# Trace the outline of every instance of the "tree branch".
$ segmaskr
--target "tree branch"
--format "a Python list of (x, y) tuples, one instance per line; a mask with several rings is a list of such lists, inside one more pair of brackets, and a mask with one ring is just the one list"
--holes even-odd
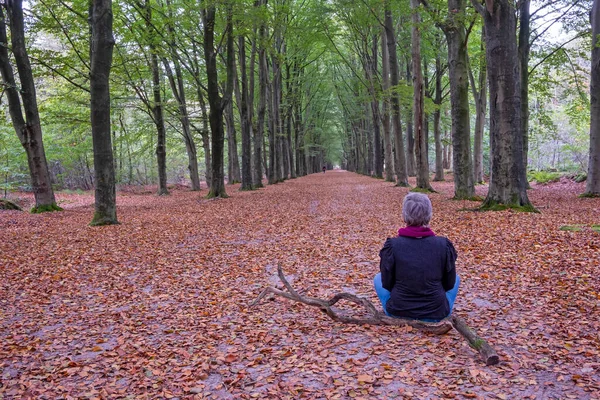
[[(348, 324), (367, 325), (379, 325), (410, 326), (416, 329), (435, 334), (445, 334), (454, 327), (468, 342), (470, 346), (478, 351), (486, 365), (494, 365), (499, 362), (499, 358), (494, 350), (485, 340), (481, 338), (471, 329), (467, 325), (463, 319), (454, 314), (438, 322), (426, 322), (418, 320), (390, 317), (378, 310), (368, 299), (359, 297), (353, 294), (343, 292), (336, 294), (328, 300), (302, 296), (293, 288), (286, 278), (280, 265), (278, 267), (278, 276), (288, 292), (272, 287), (266, 287), (250, 305), (252, 307), (259, 303), (266, 295), (271, 294), (318, 308), (329, 316), (334, 321)], [(345, 300), (362, 307), (364, 312), (362, 317), (353, 317), (339, 312), (331, 307), (341, 300)]]

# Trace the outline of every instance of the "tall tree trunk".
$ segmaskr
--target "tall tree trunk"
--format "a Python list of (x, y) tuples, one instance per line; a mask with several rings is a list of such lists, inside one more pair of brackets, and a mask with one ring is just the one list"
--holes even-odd
[[(274, 162), (272, 166), (274, 173), (274, 182), (280, 182), (284, 180), (283, 171), (282, 133), (282, 129), (280, 109), (281, 99), (281, 90), (282, 78), (281, 67), (278, 55), (273, 53), (271, 60), (271, 64), (273, 69), (273, 78), (271, 84), (272, 113), (274, 134), (273, 138), (274, 154)], [(280, 49), (280, 38), (276, 35), (276, 50)]]
[[(257, 36), (258, 30), (255, 26), (253, 29), (250, 61), (249, 84), (249, 92), (247, 101), (248, 115), (248, 120), (250, 131), (251, 143), (251, 147), (254, 146), (255, 154), (258, 150), (256, 147), (256, 135), (257, 127), (254, 121), (255, 75), (256, 77), (256, 61), (258, 53), (257, 44)], [(256, 154), (253, 155), (251, 150), (250, 164), (252, 184), (252, 188), (262, 187), (262, 171), (259, 179), (258, 174), (255, 168), (256, 164)], [(256, 0), (254, 4), (256, 7), (260, 5), (260, 0)], [(260, 186), (256, 184), (260, 182)]]
[[(174, 26), (169, 21), (166, 26), (168, 35), (168, 45), (174, 70), (174, 74), (167, 60), (163, 57), (163, 63), (165, 67), (174, 96), (178, 103), (178, 111), (188, 158), (188, 165), (191, 183), (193, 191), (200, 191), (200, 183), (197, 158), (197, 151), (194, 138), (191, 131), (186, 99), (185, 92), (185, 84), (177, 51), (177, 44)], [(170, 21), (174, 20), (171, 7), (170, 0), (166, 0)]]
[[(26, 48), (24, 32), (24, 20), (21, 0), (6, 1), (7, 14), (10, 25), (12, 51), (14, 55), (20, 80), (20, 91), (17, 87), (7, 48), (7, 41), (6, 20), (0, 5), (0, 55), (0, 70), (9, 105), (9, 111), (14, 128), (21, 143), (26, 152), (31, 182), (35, 198), (35, 206), (32, 212), (39, 212), (61, 210), (56, 204), (55, 196), (53, 191), (44, 148), (36, 95), (34, 80)], [(19, 96), (19, 92), (23, 101), (24, 117)], [(109, 130), (109, 147), (112, 152)]]
[(251, 150), (251, 125), (249, 107), (249, 99), (248, 76), (246, 67), (245, 38), (242, 34), (238, 37), (239, 56), (239, 60), (241, 75), (241, 96), (240, 109), (241, 119), (242, 141), (242, 173), (241, 179), (242, 181), (241, 190), (251, 190), (252, 188)]
[(197, 91), (198, 99), (200, 104), (202, 120), (202, 129), (201, 133), (202, 145), (204, 153), (205, 175), (207, 186), (209, 189), (212, 180), (211, 175), (211, 155), (210, 146), (209, 123), (209, 118), (207, 110), (207, 106), (205, 101), (201, 86), (198, 84)]
[(235, 127), (235, 121), (233, 109), (233, 102), (229, 102), (225, 107), (224, 114), (226, 125), (226, 129), (228, 148), (228, 184), (234, 184), (239, 183), (241, 178), (240, 166), (237, 149), (237, 135)]
[(413, 90), (414, 96), (413, 107), (413, 111), (417, 164), (416, 179), (418, 188), (426, 190), (433, 191), (429, 181), (428, 144), (427, 133), (424, 127), (424, 89), (421, 60), (421, 35), (419, 26), (420, 22), (420, 16), (418, 11), (419, 5), (419, 0), (411, 0), (412, 21), (411, 38), (411, 54), (413, 74)]
[(265, 64), (267, 68), (266, 76), (267, 82), (268, 120), (268, 141), (269, 151), (268, 174), (268, 184), (274, 184), (278, 182), (276, 156), (277, 158), (276, 144), (277, 132), (275, 110), (275, 102), (274, 87), (268, 79), (269, 73), (269, 69), (268, 58)]
[(214, 4), (209, 5), (203, 10), (204, 28), (204, 49), (207, 75), (208, 97), (210, 108), (209, 117), (212, 135), (212, 147), (211, 174), (212, 180), (208, 197), (228, 197), (225, 189), (224, 178), (224, 139), (223, 112), (225, 107), (232, 99), (234, 72), (234, 44), (233, 40), (232, 5), (229, 1), (226, 6), (227, 11), (226, 43), (227, 51), (227, 80), (225, 92), (222, 99), (219, 93), (219, 83), (217, 67), (217, 56), (214, 45), (214, 32), (216, 8)]
[[(392, 120), (394, 132), (394, 143), (396, 152), (395, 163), (395, 169), (397, 177), (397, 185), (407, 187), (408, 183), (405, 152), (402, 131), (400, 115), (400, 101), (397, 91), (392, 91), (391, 98)], [(396, 40), (394, 26), (390, 7), (389, 0), (385, 0), (385, 28), (387, 40), (389, 58), (391, 87), (396, 87), (399, 83), (399, 71), (397, 55)]]
[[(411, 177), (416, 176), (416, 168), (415, 145), (414, 133), (413, 118), (414, 120), (413, 110), (409, 108), (407, 111), (406, 124), (407, 128), (406, 139), (407, 148), (406, 152), (407, 174)], [(412, 79), (413, 81), (412, 73), (411, 71), (412, 67), (410, 59), (407, 59), (406, 68), (406, 82), (408, 86), (413, 84)]]
[(472, 198), (475, 193), (470, 141), (469, 91), (468, 74), (467, 47), (466, 29), (464, 25), (465, 7), (465, 0), (448, 0), (448, 21), (443, 27), (447, 39), (451, 100), (453, 160), (455, 191), (454, 199), (463, 199)]
[[(478, 83), (476, 86), (471, 67), (469, 70), (469, 78), (471, 83), (473, 98), (475, 99), (476, 111), (476, 115), (474, 139), (474, 149), (473, 153), (474, 165), (474, 183), (481, 183), (484, 181), (483, 166), (483, 139), (487, 102), (487, 77), (486, 70), (485, 55), (480, 57)], [(482, 28), (481, 48), (482, 54), (485, 50), (485, 29)]]
[(384, 96), (383, 101), (383, 108), (382, 123), (384, 135), (384, 150), (385, 172), (385, 180), (388, 182), (394, 182), (394, 161), (392, 157), (392, 147), (390, 123), (390, 117), (389, 90), (390, 86), (389, 75), (389, 56), (387, 42), (387, 37), (385, 29), (381, 33), (382, 47), (382, 80)]
[(158, 184), (158, 195), (165, 195), (169, 194), (167, 186), (166, 157), (166, 134), (164, 122), (163, 107), (161, 92), (161, 87), (158, 54), (155, 41), (156, 37), (154, 33), (154, 28), (152, 24), (152, 9), (149, 0), (145, 0), (146, 20), (146, 29), (149, 36), (150, 60), (152, 75), (152, 83), (153, 99), (152, 108), (153, 118), (157, 131), (157, 139), (156, 152), (158, 172), (159, 179)]
[(442, 101), (442, 65), (440, 53), (436, 52), (436, 69), (435, 92), (435, 98), (434, 102), (436, 105), (436, 109), (434, 112), (434, 130), (435, 152), (435, 172), (434, 181), (444, 181), (443, 158), (442, 152), (443, 151), (440, 128), (441, 111), (440, 109)]
[(528, 69), (530, 53), (530, 0), (520, 0), (519, 21), (518, 48), (518, 53), (520, 70), (521, 92), (521, 128), (523, 136), (523, 162), (524, 166), (523, 171), (526, 187), (529, 188), (529, 184), (527, 178), (528, 158), (529, 114), (529, 69)]
[(111, 139), (111, 106), (110, 101), (109, 78), (112, 62), (113, 49), (115, 42), (113, 36), (112, 24), (113, 18), (111, 0), (93, 0), (91, 4), (91, 12), (90, 19), (92, 34), (91, 52), (90, 56), (91, 62), (90, 84), (91, 106), (91, 122), (94, 158), (95, 180), (95, 213), (90, 225), (98, 225), (117, 224), (115, 175)]
[(263, 174), (262, 164), (265, 153), (263, 150), (265, 121), (265, 117), (267, 102), (268, 71), (265, 44), (266, 32), (266, 28), (263, 21), (259, 29), (259, 48), (258, 52), (259, 68), (259, 102), (257, 114), (257, 127), (254, 139), (254, 186), (258, 188), (263, 186), (262, 182)]
[(371, 102), (371, 106), (373, 119), (373, 140), (374, 162), (374, 176), (377, 178), (383, 178), (383, 164), (381, 144), (380, 119), (381, 120), (379, 108), (379, 99), (377, 98), (377, 94), (375, 90), (378, 71), (378, 35), (373, 35), (372, 38), (371, 69), (370, 74), (371, 80), (372, 94), (373, 98)]
[(473, 0), (473, 5), (483, 17), (486, 33), (486, 51), (490, 90), (490, 139), (492, 156), (491, 165), (491, 178), (487, 197), (482, 206), (484, 208), (496, 208), (499, 204), (508, 207), (524, 207), (533, 209), (527, 195), (523, 161), (523, 138), (521, 120), (521, 104), (520, 80), (516, 34), (516, 19), (514, 6), (510, 0), (488, 0), (485, 7)]
[(594, 0), (591, 14), (590, 12), (593, 42), (591, 58), (591, 80), (590, 84), (591, 106), (590, 145), (590, 151), (586, 187), (585, 194), (589, 196), (600, 196), (600, 49), (598, 41), (600, 36), (600, 0)]
[(175, 75), (167, 59), (163, 58), (162, 61), (174, 96), (178, 104), (178, 115), (180, 123), (182, 127), (182, 134), (186, 148), (188, 159), (188, 168), (190, 175), (190, 179), (193, 191), (200, 191), (200, 184), (197, 160), (197, 151), (194, 139), (191, 131), (189, 118), (187, 110), (187, 105), (185, 97), (183, 76), (178, 61), (173, 61), (176, 70)]

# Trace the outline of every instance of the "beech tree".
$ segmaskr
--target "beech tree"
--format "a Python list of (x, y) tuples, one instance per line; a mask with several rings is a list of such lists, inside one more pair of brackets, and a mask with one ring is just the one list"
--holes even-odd
[(205, 4), (203, 10), (204, 47), (208, 90), (208, 99), (210, 106), (209, 120), (212, 134), (211, 138), (212, 144), (211, 174), (212, 180), (208, 197), (227, 197), (224, 181), (224, 137), (223, 114), (225, 108), (232, 99), (234, 72), (234, 45), (232, 15), (232, 6), (229, 2), (226, 7), (227, 19), (227, 25), (225, 30), (227, 53), (227, 81), (225, 91), (222, 97), (219, 92), (219, 83), (217, 65), (217, 55), (215, 47), (214, 35), (216, 8), (215, 4)]
[[(402, 131), (400, 111), (400, 100), (397, 90), (392, 90), (391, 99), (392, 123), (394, 134), (394, 145), (396, 150), (395, 157), (395, 163), (396, 181), (398, 186), (408, 186), (408, 178), (406, 162), (406, 158)], [(399, 70), (397, 53), (396, 38), (393, 20), (389, 2), (385, 0), (385, 27), (389, 57), (390, 77), (390, 84), (392, 88), (396, 87), (399, 83)]]
[[(31, 184), (35, 198), (35, 207), (31, 210), (36, 213), (48, 211), (62, 210), (56, 204), (48, 167), (43, 141), (34, 80), (25, 41), (25, 31), (22, 4), (22, 0), (9, 0), (0, 6), (0, 70), (9, 105), (9, 111), (15, 131), (27, 155)], [(17, 66), (19, 81), (17, 85), (8, 51), (8, 39), (6, 25), (7, 19), (10, 26), (11, 49)], [(6, 9), (7, 14), (5, 19), (3, 8)]]
[(113, 21), (112, 0), (93, 0), (90, 7), (91, 43), (90, 49), (91, 71), (90, 76), (91, 120), (94, 156), (95, 188), (95, 212), (91, 225), (100, 225), (117, 224), (115, 174), (111, 136), (111, 104), (109, 84), (109, 77), (111, 69), (114, 43), (112, 25)]
[(591, 117), (590, 134), (590, 145), (588, 171), (585, 193), (586, 196), (600, 196), (600, 40), (600, 0), (594, 0), (592, 10), (590, 14), (592, 33), (591, 72), (590, 88), (591, 102), (590, 112)]
[(483, 209), (494, 209), (498, 207), (518, 207), (533, 210), (527, 195), (523, 159), (523, 139), (521, 121), (521, 101), (516, 29), (516, 13), (513, 3), (509, 0), (487, 0), (484, 6), (475, 0), (471, 0), (473, 5), (483, 18), (486, 35), (486, 46), (487, 68), (489, 79), (490, 103), (490, 140), (492, 157), (491, 164), (491, 177), (487, 196), (482, 206)]
[(413, 87), (414, 91), (413, 100), (413, 112), (415, 139), (416, 149), (415, 147), (417, 165), (416, 166), (417, 187), (424, 190), (432, 191), (429, 181), (429, 168), (427, 146), (427, 134), (424, 127), (424, 86), (422, 72), (421, 60), (420, 27), (419, 0), (411, 0), (412, 19), (411, 42), (411, 53), (413, 76)]

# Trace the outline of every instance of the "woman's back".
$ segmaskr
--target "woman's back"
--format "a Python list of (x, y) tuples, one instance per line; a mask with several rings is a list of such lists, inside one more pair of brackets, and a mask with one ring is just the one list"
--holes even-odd
[(405, 237), (401, 236), (387, 240), (380, 254), (381, 258), (382, 282), (383, 287), (391, 291), (391, 296), (386, 305), (387, 312), (395, 316), (422, 319), (442, 319), (450, 313), (450, 309), (446, 296), (446, 292), (454, 287), (456, 277), (454, 264), (456, 257), (456, 252), (451, 242), (445, 237), (432, 236), (420, 238)]

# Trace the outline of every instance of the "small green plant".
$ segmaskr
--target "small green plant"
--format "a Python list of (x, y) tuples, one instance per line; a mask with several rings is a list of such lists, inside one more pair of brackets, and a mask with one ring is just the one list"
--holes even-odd
[(559, 230), (564, 231), (568, 231), (577, 232), (582, 230), (584, 226), (582, 225), (564, 225), (560, 227)]
[(580, 183), (586, 181), (587, 177), (587, 174), (585, 173), (580, 173), (576, 175), (575, 175), (573, 179), (575, 182)]
[(600, 233), (600, 225), (593, 225), (592, 224), (591, 229), (594, 231)]
[(528, 174), (528, 180), (537, 182), (539, 184), (545, 184), (559, 181), (561, 177), (561, 174), (557, 172), (541, 171), (529, 171)]

